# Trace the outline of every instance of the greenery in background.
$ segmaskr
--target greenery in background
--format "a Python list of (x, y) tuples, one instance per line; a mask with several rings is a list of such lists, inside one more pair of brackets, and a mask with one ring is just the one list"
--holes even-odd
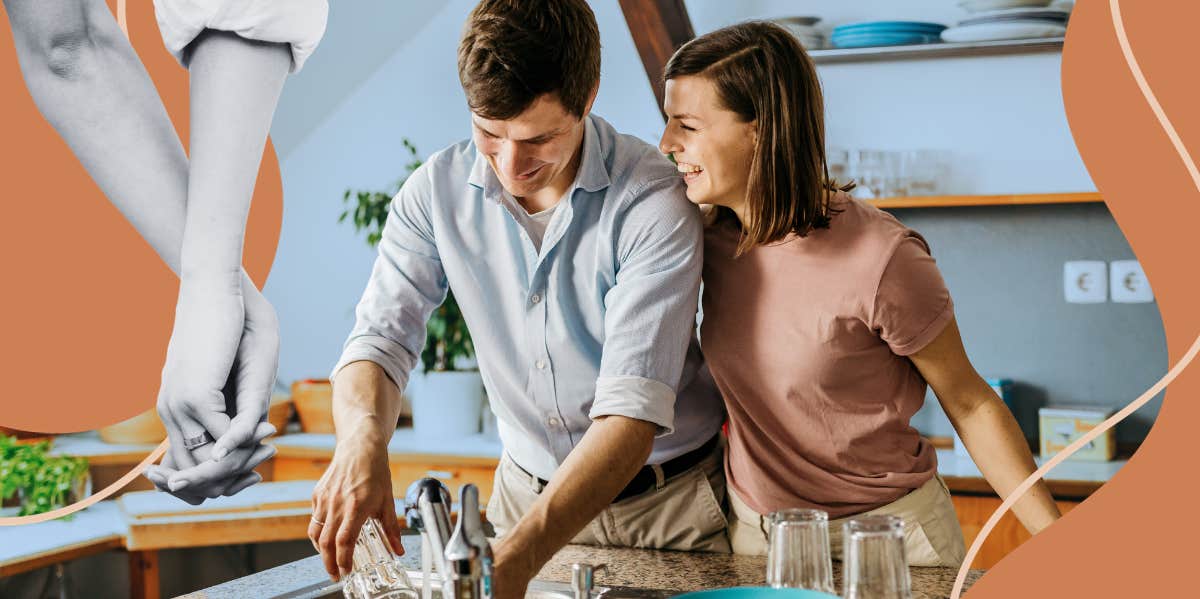
[(49, 455), (49, 441), (33, 443), (18, 443), (16, 438), (0, 434), (0, 500), (7, 501), (20, 494), (21, 502), (19, 516), (45, 513), (66, 505), (70, 493), (79, 488), (80, 482), (88, 476), (88, 461), (84, 458)]
[[(474, 357), (474, 347), (464, 319), (452, 291), (448, 291), (446, 299), (441, 306), (434, 310), (427, 324), (427, 341), (421, 355), (424, 371), (454, 371), (457, 359), (470, 359)], [(410, 153), (410, 160), (405, 166), (405, 173), (385, 191), (346, 190), (342, 199), (347, 206), (338, 219), (339, 224), (349, 218), (357, 232), (367, 232), (367, 243), (373, 248), (380, 242), (392, 199), (399, 191), (407, 179), (421, 164), (416, 147), (406, 138), (401, 140), (403, 147)]]

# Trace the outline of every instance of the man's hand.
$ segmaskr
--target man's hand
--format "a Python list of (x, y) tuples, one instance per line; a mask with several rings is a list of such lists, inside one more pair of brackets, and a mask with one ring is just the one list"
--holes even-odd
[(354, 546), (361, 528), (366, 519), (373, 516), (379, 519), (391, 545), (398, 554), (402, 554), (401, 528), (397, 521), (387, 451), (387, 439), (380, 434), (378, 423), (364, 422), (351, 431), (339, 432), (339, 438), (332, 461), (315, 487), (313, 495), (313, 517), (308, 530), (308, 535), (314, 546), (321, 553), (327, 572), (335, 581), (352, 572)]

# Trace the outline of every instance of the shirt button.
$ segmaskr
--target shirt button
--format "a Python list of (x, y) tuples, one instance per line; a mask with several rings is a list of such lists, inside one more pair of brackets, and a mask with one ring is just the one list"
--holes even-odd
[(541, 370), (545, 369), (546, 365), (546, 363), (542, 360), (537, 360), (535, 363), (535, 367), (540, 370)]
[(534, 304), (536, 304), (540, 302), (542, 298), (539, 294), (533, 294), (530, 299), (530, 301)]
[(547, 423), (551, 428), (555, 428), (559, 427), (560, 423), (559, 419), (555, 417), (552, 417), (548, 419)]

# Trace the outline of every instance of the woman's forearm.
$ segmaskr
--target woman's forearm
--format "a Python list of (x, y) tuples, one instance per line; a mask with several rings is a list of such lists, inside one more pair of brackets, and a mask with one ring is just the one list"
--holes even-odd
[[(1022, 432), (1009, 410), (990, 388), (981, 379), (979, 387), (969, 392), (981, 395), (975, 409), (953, 422), (958, 433), (986, 480), (1002, 498), (1007, 498), (1017, 486), (1036, 470), (1036, 465)], [(1031, 533), (1037, 533), (1060, 517), (1060, 513), (1044, 481), (1037, 481), (1013, 506), (1013, 513)]]
[(181, 264), (183, 277), (223, 277), (230, 281), (241, 269), (244, 229), (271, 120), (291, 62), (291, 54), (286, 44), (271, 44), (243, 39), (235, 34), (209, 30), (193, 42), (189, 67), (191, 86), (190, 166), (188, 174), (186, 226), (184, 231)]

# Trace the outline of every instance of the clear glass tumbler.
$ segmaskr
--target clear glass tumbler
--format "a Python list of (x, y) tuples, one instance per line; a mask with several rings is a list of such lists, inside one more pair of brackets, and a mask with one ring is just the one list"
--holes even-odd
[(848, 519), (843, 526), (843, 583), (845, 599), (911, 599), (911, 582), (904, 547), (903, 519), (894, 516), (874, 515)]
[(347, 599), (418, 599), (419, 595), (411, 583), (405, 571), (384, 535), (382, 524), (375, 518), (368, 518), (361, 530), (355, 545), (353, 556), (354, 571), (346, 577), (343, 586), (343, 593)]
[(775, 588), (794, 588), (833, 593), (832, 567), (828, 529), (828, 515), (825, 511), (810, 509), (787, 509), (771, 513), (769, 517), (767, 584)]

